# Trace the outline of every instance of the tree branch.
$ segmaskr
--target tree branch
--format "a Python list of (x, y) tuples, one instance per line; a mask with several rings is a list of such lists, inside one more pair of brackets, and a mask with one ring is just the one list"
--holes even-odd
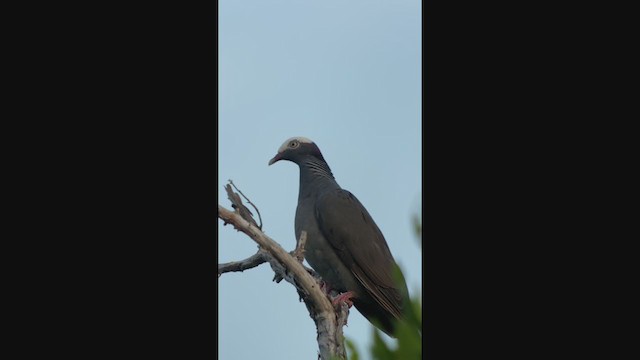
[(262, 222), (260, 213), (258, 208), (242, 193), (242, 191), (237, 188), (231, 179), (228, 179), (229, 183), (238, 191), (240, 195), (242, 195), (249, 204), (253, 206), (256, 211), (259, 218), (260, 223), (261, 224), (257, 226), (261, 229), (262, 229)]
[[(261, 230), (261, 226), (259, 226), (253, 218), (253, 214), (251, 212), (242, 202), (240, 196), (231, 189), (231, 185), (228, 184), (224, 187), (228, 195), (229, 200), (230, 200), (235, 211), (239, 213), (242, 218), (248, 221), (254, 225), (259, 227)], [(232, 183), (230, 179), (230, 183)]]
[[(321, 291), (319, 283), (295, 256), (286, 251), (276, 242), (265, 234), (253, 223), (248, 221), (238, 214), (218, 205), (218, 216), (225, 224), (232, 224), (234, 228), (246, 234), (258, 244), (264, 253), (265, 260), (269, 262), (277, 277), (279, 276), (295, 286), (316, 325), (318, 335), (317, 339), (319, 346), (319, 359), (328, 360), (335, 358), (346, 359), (346, 355), (342, 333), (342, 327), (346, 322), (348, 315), (348, 307), (342, 303), (337, 312), (334, 308), (326, 294)], [(304, 245), (304, 239), (300, 238), (297, 248)]]
[(292, 253), (293, 256), (301, 263), (303, 262), (305, 254), (305, 248), (307, 237), (307, 232), (305, 231), (301, 231), (301, 235), (297, 242), (296, 248), (295, 249)]
[[(304, 246), (306, 245), (307, 231), (301, 231), (301, 237), (297, 240), (297, 244), (295, 250), (290, 252), (288, 252), (302, 264), (304, 260), (304, 253), (305, 251)], [(273, 280), (278, 284), (283, 278), (277, 271)], [(305, 267), (306, 270), (315, 278), (319, 280), (319, 276), (311, 269)]]
[(222, 264), (218, 264), (218, 277), (227, 272), (242, 272), (245, 270), (253, 268), (263, 263), (268, 262), (263, 253), (260, 249), (257, 253), (246, 259), (239, 261), (231, 262)]

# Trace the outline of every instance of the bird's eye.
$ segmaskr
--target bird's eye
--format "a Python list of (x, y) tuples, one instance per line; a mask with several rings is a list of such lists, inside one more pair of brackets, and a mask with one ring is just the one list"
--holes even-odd
[(299, 145), (299, 142), (295, 140), (293, 142), (292, 140), (289, 144), (290, 149), (291, 148), (295, 148), (296, 147)]

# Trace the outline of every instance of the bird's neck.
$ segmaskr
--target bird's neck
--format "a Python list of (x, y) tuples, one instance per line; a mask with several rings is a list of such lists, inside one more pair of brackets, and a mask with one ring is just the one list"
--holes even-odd
[(320, 190), (339, 188), (339, 187), (327, 163), (314, 157), (308, 157), (299, 162), (300, 174), (300, 192), (299, 194), (301, 198), (310, 196)]

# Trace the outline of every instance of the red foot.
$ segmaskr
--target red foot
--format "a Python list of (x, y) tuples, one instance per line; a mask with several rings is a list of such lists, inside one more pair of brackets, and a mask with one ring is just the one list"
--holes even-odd
[(351, 308), (353, 304), (352, 298), (355, 297), (355, 293), (351, 292), (353, 291), (349, 291), (339, 295), (335, 298), (332, 301), (333, 305), (336, 306), (340, 303), (344, 301), (346, 304), (347, 302), (348, 307)]

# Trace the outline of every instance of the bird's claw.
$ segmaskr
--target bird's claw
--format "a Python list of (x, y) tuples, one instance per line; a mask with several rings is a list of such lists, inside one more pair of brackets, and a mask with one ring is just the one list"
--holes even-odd
[(341, 294), (336, 297), (331, 301), (334, 306), (338, 306), (341, 302), (345, 302), (348, 306), (350, 309), (353, 305), (353, 303), (352, 299), (355, 295), (352, 291), (348, 291), (346, 292)]

